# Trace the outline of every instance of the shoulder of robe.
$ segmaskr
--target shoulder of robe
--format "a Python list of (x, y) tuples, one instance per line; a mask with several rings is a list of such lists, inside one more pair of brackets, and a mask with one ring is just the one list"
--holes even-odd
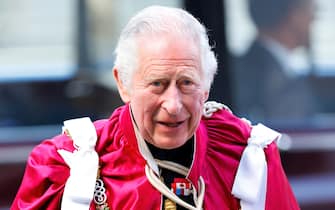
[(233, 114), (230, 108), (224, 104), (213, 101), (209, 101), (204, 104), (203, 116), (202, 120), (206, 127), (207, 128), (209, 137), (213, 136), (218, 137), (221, 139), (223, 138), (228, 141), (232, 141), (236, 142), (247, 143), (247, 139), (250, 137), (250, 133), (252, 128), (251, 122), (245, 119), (246, 118), (241, 118)]

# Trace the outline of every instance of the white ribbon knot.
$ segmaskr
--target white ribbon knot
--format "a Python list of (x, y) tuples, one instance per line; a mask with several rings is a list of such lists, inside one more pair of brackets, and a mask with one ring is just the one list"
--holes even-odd
[(97, 175), (99, 160), (98, 155), (95, 150), (95, 146), (97, 138), (95, 127), (89, 118), (79, 118), (77, 119), (69, 120), (64, 122), (64, 128), (69, 133), (73, 141), (75, 148), (78, 148), (73, 153), (62, 149), (57, 151), (61, 155), (65, 162), (70, 168), (70, 175), (65, 185), (64, 193), (62, 199), (61, 210), (88, 210), (94, 194), (95, 186)]
[(279, 139), (281, 135), (277, 132), (261, 124), (257, 124), (259, 125), (253, 126), (250, 137), (248, 140), (248, 144), (243, 152), (237, 172), (234, 182), (232, 191), (233, 195), (241, 200), (241, 206), (242, 210), (264, 210), (265, 208), (266, 189), (267, 177), (267, 166), (264, 148), (272, 142)]

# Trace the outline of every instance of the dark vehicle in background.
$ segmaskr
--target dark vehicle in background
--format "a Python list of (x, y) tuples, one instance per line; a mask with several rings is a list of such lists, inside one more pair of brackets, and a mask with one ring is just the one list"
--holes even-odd
[[(161, 4), (186, 8), (203, 22), (207, 27), (219, 61), (219, 71), (213, 86), (210, 99), (223, 102), (235, 112), (243, 116), (235, 106), (236, 91), (233, 87), (234, 82), (231, 78), (231, 73), (234, 69), (232, 55), (237, 54), (246, 49), (256, 32), (245, 11), (247, 0), (215, 0), (211, 1), (191, 0), (171, 0), (164, 2), (152, 0), (133, 1), (129, 0), (107, 0), (97, 1), (93, 0), (57, 1), (29, 0), (22, 1), (14, 0), (5, 0), (0, 3), (1, 16), (0, 21), (0, 103), (0, 184), (2, 191), (0, 195), (0, 209), (9, 209), (24, 173), (27, 157), (35, 145), (62, 132), (62, 122), (67, 119), (78, 117), (88, 116), (94, 119), (107, 118), (116, 107), (122, 104), (113, 81), (111, 70), (113, 66), (113, 51), (120, 30), (130, 16), (139, 9), (151, 4)], [(335, 2), (331, 0), (316, 0), (318, 8), (311, 32), (313, 38), (308, 53), (299, 48), (295, 54), (297, 63), (306, 66), (302, 60), (307, 60), (313, 70), (309, 72), (312, 76), (310, 82), (317, 96), (316, 100), (320, 107), (312, 118), (293, 122), (289, 118), (279, 121), (261, 120), (261, 122), (283, 133), (283, 137), (279, 143), (283, 165), (300, 205), (303, 210), (335, 210), (335, 114), (335, 94), (333, 90), (335, 85), (335, 32), (332, 21), (335, 17)]]

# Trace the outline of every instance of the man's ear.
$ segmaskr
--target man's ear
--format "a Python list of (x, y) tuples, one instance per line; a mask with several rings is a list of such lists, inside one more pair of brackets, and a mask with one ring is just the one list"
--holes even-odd
[(208, 99), (209, 95), (209, 91), (206, 90), (204, 93), (203, 98), (203, 102), (206, 102)]
[(123, 102), (125, 103), (129, 103), (130, 101), (130, 96), (128, 91), (124, 84), (122, 82), (119, 76), (119, 73), (117, 69), (115, 67), (113, 70), (113, 75), (115, 80), (116, 80), (118, 91)]

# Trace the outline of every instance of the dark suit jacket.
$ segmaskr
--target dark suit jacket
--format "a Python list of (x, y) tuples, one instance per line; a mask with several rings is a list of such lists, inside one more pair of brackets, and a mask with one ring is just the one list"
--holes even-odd
[(263, 121), (279, 122), (283, 120), (299, 121), (304, 119), (312, 114), (315, 108), (313, 97), (313, 93), (308, 81), (308, 77), (299, 77), (293, 78), (286, 75), (280, 64), (267, 48), (265, 48), (259, 41), (255, 41), (244, 55), (234, 58), (232, 64), (231, 72), (233, 84), (233, 90), (235, 91), (234, 102), (238, 114), (245, 115), (252, 120)]

